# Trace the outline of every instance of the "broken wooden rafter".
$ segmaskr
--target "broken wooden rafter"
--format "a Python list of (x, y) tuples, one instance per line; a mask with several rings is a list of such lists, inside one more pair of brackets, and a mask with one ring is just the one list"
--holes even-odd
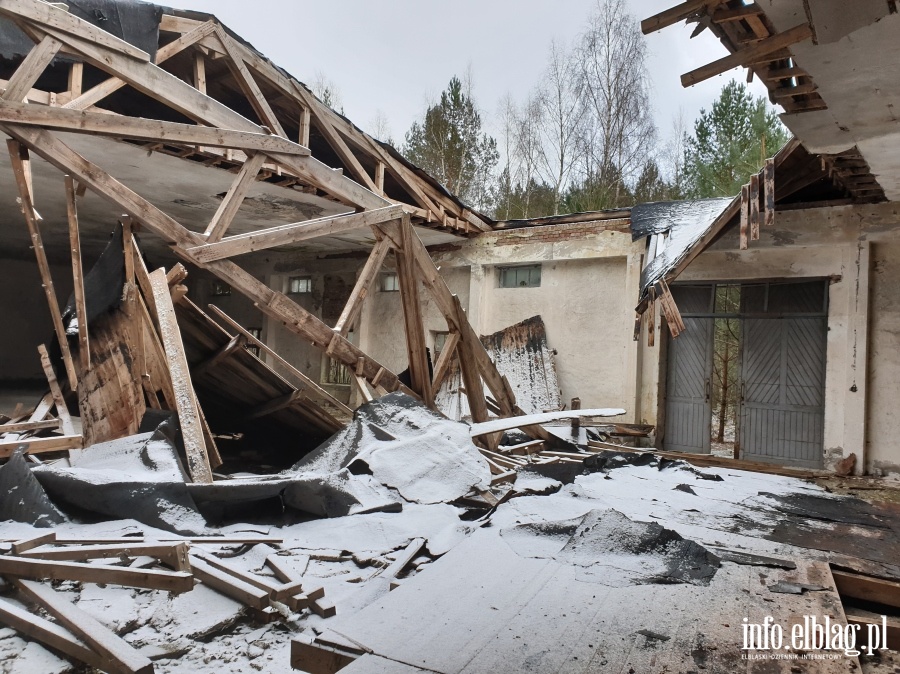
[(641, 21), (641, 30), (644, 35), (662, 29), (703, 13), (711, 7), (714, 7), (722, 3), (722, 0), (689, 0)]
[(390, 242), (385, 238), (376, 243), (360, 273), (342, 312), (334, 327), (335, 331), (346, 337), (352, 329), (362, 310), (363, 304), (383, 265), (385, 259), (390, 249)]
[(308, 149), (280, 137), (264, 134), (124, 116), (112, 113), (87, 111), (5, 101), (0, 104), (0, 122), (32, 125), (54, 130), (105, 136), (150, 142), (161, 142), (178, 145), (192, 146), (197, 145), (241, 150), (247, 152), (274, 152), (307, 157), (310, 153)]
[(804, 23), (785, 31), (759, 41), (718, 60), (683, 75), (681, 79), (683, 87), (688, 87), (728, 71), (736, 67), (746, 66), (771, 56), (780, 50), (797, 43), (811, 38), (813, 34), (812, 28), (808, 24)]
[(263, 153), (257, 153), (247, 158), (234, 181), (219, 206), (204, 234), (206, 241), (210, 244), (214, 244), (220, 240), (232, 223), (250, 189), (255, 182), (266, 157)]
[(678, 337), (686, 328), (670, 290), (665, 280), (661, 278), (658, 283), (658, 302), (661, 310), (666, 319), (669, 330), (673, 338)]
[(201, 264), (252, 252), (295, 243), (324, 236), (331, 236), (399, 218), (403, 215), (403, 208), (399, 206), (389, 206), (382, 208), (355, 213), (332, 216), (273, 227), (266, 229), (233, 236), (217, 241), (211, 241), (204, 245), (187, 249), (188, 253)]
[(89, 335), (87, 320), (87, 306), (85, 292), (78, 219), (74, 181), (68, 174), (64, 179), (65, 186), (67, 210), (74, 289), (73, 294), (75, 299), (76, 315), (78, 327), (79, 351), (80, 362), (83, 372), (87, 372), (91, 366)]

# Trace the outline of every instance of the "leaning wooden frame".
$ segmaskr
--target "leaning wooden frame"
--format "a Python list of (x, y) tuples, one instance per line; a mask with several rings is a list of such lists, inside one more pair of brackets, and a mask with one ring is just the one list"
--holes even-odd
[[(251, 300), (260, 310), (353, 371), (357, 382), (379, 391), (401, 390), (434, 407), (419, 289), (422, 284), (447, 322), (460, 363), (474, 423), (487, 421), (486, 386), (503, 416), (522, 414), (508, 381), (497, 370), (459, 304), (443, 280), (412, 224), (412, 219), (437, 220), (439, 225), (468, 232), (488, 228), (482, 220), (421, 180), (369, 136), (356, 132), (353, 141), (367, 146), (379, 160), (374, 183), (336, 128), (355, 129), (293, 80), (232, 37), (218, 24), (163, 15), (164, 29), (183, 31), (183, 36), (159, 49), (155, 64), (146, 53), (58, 7), (36, 0), (1, 0), (0, 14), (14, 21), (36, 44), (10, 79), (0, 101), (0, 130), (11, 137), (10, 150), (26, 220), (38, 243), (40, 221), (31, 187), (29, 151), (40, 156), (77, 184), (79, 193), (90, 189), (148, 231), (162, 238), (179, 258), (208, 271)], [(197, 144), (228, 149), (232, 160), (243, 152), (243, 164), (204, 234), (196, 234), (67, 145), (54, 133), (63, 131), (127, 139), (196, 149)], [(377, 242), (334, 329), (281, 293), (270, 288), (230, 259), (247, 252), (363, 227), (370, 228)], [(348, 340), (348, 333), (388, 251), (394, 250), (403, 307), (411, 386), (407, 389), (393, 372)], [(225, 235), (249, 189), (263, 169), (307, 185), (358, 211), (234, 236)], [(257, 80), (297, 102), (301, 115), (301, 141), (308, 142), (310, 116), (357, 181), (313, 158), (308, 148), (287, 138), (277, 116)], [(195, 121), (195, 125), (121, 116), (91, 107), (122, 87), (130, 87)], [(225, 60), (247, 101), (266, 126), (257, 124), (205, 93), (206, 83), (202, 64), (205, 53)], [(47, 66), (60, 52), (74, 58), (65, 107), (53, 107), (54, 95), (32, 89)], [(195, 83), (187, 83), (157, 64), (184, 49), (196, 51)], [(383, 196), (385, 167), (420, 205), (399, 204)], [(84, 62), (110, 75), (109, 79), (81, 93)], [(57, 329), (73, 391), (77, 385), (61, 322)], [(452, 205), (465, 219), (447, 215)], [(548, 440), (544, 431), (535, 427), (531, 433)], [(51, 310), (59, 306), (48, 290)], [(209, 480), (208, 468), (200, 472)]]

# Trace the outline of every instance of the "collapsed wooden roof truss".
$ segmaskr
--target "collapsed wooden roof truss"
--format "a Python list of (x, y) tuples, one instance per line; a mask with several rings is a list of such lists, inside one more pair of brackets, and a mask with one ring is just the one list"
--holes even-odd
[[(479, 217), (431, 188), (378, 144), (313, 98), (307, 90), (232, 37), (220, 25), (164, 15), (161, 30), (182, 34), (175, 41), (160, 47), (155, 64), (146, 53), (59, 8), (36, 0), (0, 0), (0, 13), (16, 22), (36, 44), (6, 84), (0, 105), (0, 130), (17, 142), (10, 149), (26, 219), (39, 238), (39, 217), (31, 184), (28, 150), (38, 155), (76, 182), (104, 198), (119, 212), (163, 239), (181, 259), (207, 270), (252, 301), (261, 311), (352, 370), (358, 382), (379, 391), (404, 390), (433, 406), (418, 286), (422, 283), (447, 321), (461, 365), (474, 422), (487, 420), (486, 384), (504, 416), (521, 413), (508, 382), (499, 374), (466, 317), (457, 297), (451, 294), (412, 225), (412, 218), (438, 219), (438, 225), (465, 232), (488, 227)], [(150, 143), (152, 148), (177, 146), (190, 155), (200, 147), (240, 166), (234, 182), (204, 234), (195, 233), (64, 143), (55, 133), (60, 131), (95, 134)], [(360, 227), (370, 227), (377, 243), (334, 329), (284, 295), (270, 288), (229, 259), (246, 251)], [(250, 236), (226, 236), (247, 189), (262, 171), (300, 181), (356, 209), (358, 213), (263, 230)], [(395, 254), (401, 289), (412, 390), (406, 388), (393, 373), (346, 338), (364, 299), (389, 249)], [(267, 94), (274, 88), (296, 108), (303, 142), (313, 122), (331, 141), (357, 182), (313, 157), (306, 146), (287, 137)], [(123, 117), (91, 107), (126, 85), (193, 120), (196, 125)], [(72, 55), (109, 75), (109, 80), (81, 93), (82, 63), (73, 63), (65, 105), (55, 108), (61, 97), (34, 91), (33, 86), (57, 53)], [(248, 102), (266, 126), (254, 122), (205, 93), (204, 61), (208, 56), (226, 60)], [(189, 84), (158, 65), (175, 54), (193, 48), (196, 80)], [(385, 196), (382, 181), (387, 170), (414, 195), (419, 205), (399, 204)], [(365, 148), (381, 160), (380, 177), (369, 178), (348, 145)], [(73, 391), (76, 387), (69, 354), (66, 361)], [(208, 469), (195, 472), (195, 479), (210, 480)], [(51, 309), (59, 305), (48, 293)], [(58, 335), (65, 353), (66, 337)]]

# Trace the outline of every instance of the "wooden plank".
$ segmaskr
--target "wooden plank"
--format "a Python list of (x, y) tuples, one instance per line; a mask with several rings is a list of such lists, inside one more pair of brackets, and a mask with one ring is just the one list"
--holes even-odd
[(75, 392), (78, 381), (74, 367), (49, 265), (39, 229), (28, 179), (26, 166), (29, 162), (26, 151), (16, 140), (8, 140), (7, 143), (21, 203), (22, 211), (31, 236), (31, 241), (36, 257), (43, 287), (50, 311), (52, 321), (62, 355), (70, 387)]
[(749, 191), (748, 197), (749, 201), (750, 238), (755, 241), (760, 239), (760, 183), (758, 174), (754, 174), (750, 176)]
[(203, 263), (307, 240), (324, 236), (331, 236), (400, 218), (404, 214), (401, 205), (354, 213), (332, 216), (278, 226), (254, 232), (229, 237), (223, 240), (209, 238), (207, 244), (189, 249), (188, 252), (198, 261)]
[(900, 609), (900, 583), (885, 579), (865, 576), (832, 569), (832, 574), (838, 591), (842, 598), (847, 598), (880, 604)]
[(2, 96), (3, 100), (21, 103), (62, 47), (62, 43), (50, 36), (46, 36), (34, 47), (28, 53), (10, 79)]
[(707, 8), (720, 4), (721, 0), (689, 0), (641, 21), (641, 31), (645, 35), (678, 23), (693, 16), (704, 12)]
[(46, 544), (55, 542), (56, 538), (55, 532), (51, 532), (14, 542), (11, 547), (11, 554), (18, 555)]
[(60, 387), (47, 350), (44, 345), (39, 345), (38, 350), (40, 357), (43, 370), (47, 379), (57, 412), (64, 435), (74, 436), (75, 432), (73, 423)]
[(432, 387), (434, 391), (439, 390), (442, 383), (448, 372), (460, 340), (460, 334), (454, 331), (449, 333), (437, 361), (434, 366), (434, 371), (432, 383)]
[(10, 457), (20, 447), (24, 448), (25, 454), (34, 454), (81, 449), (83, 445), (83, 440), (81, 436), (70, 435), (72, 436), (53, 436), (45, 438), (33, 438), (10, 440), (0, 439), (0, 459)]
[(275, 134), (283, 138), (287, 136), (275, 113), (268, 102), (245, 64), (241, 54), (235, 49), (234, 42), (221, 26), (217, 26), (215, 30), (216, 35), (229, 57), (228, 64), (238, 84), (259, 117), (268, 128)]
[(776, 205), (775, 198), (775, 163), (773, 158), (768, 158), (764, 170), (764, 223), (766, 227), (770, 227), (774, 226)]
[(421, 304), (419, 296), (419, 282), (415, 257), (412, 251), (412, 239), (417, 237), (411, 226), (409, 215), (403, 214), (399, 230), (403, 248), (394, 252), (397, 268), (404, 322), (411, 388), (421, 395), (427, 406), (434, 407), (434, 398), (432, 389)]
[(269, 593), (242, 580), (227, 572), (217, 569), (195, 555), (191, 555), (191, 564), (194, 575), (207, 586), (245, 605), (258, 610), (262, 610), (269, 606)]
[(56, 624), (19, 607), (4, 599), (0, 599), (0, 622), (12, 628), (47, 647), (96, 669), (103, 669), (107, 664), (102, 657), (93, 651), (68, 631)]
[(681, 80), (684, 87), (688, 87), (716, 76), (734, 68), (748, 65), (789, 46), (811, 38), (813, 34), (811, 27), (804, 23), (760, 41), (683, 75)]
[(207, 94), (206, 62), (204, 54), (200, 51), (196, 50), (193, 55), (193, 82), (196, 89), (202, 93)]
[(28, 598), (38, 604), (57, 619), (62, 625), (71, 631), (110, 664), (114, 670), (131, 674), (148, 674), (154, 671), (153, 663), (130, 645), (94, 618), (47, 585), (26, 580), (17, 580), (14, 585)]
[[(475, 353), (476, 347), (473, 341), (473, 333), (463, 329), (460, 333), (460, 341), (457, 349), (462, 377), (473, 422), (478, 423), (486, 422), (489, 418), (486, 401), (483, 393), (484, 387), (480, 374)], [(458, 296), (452, 295), (455, 312), (455, 321), (458, 326), (468, 326), (468, 322)]]
[(744, 185), (741, 190), (740, 201), (741, 205), (740, 216), (740, 241), (739, 246), (740, 250), (747, 250), (749, 247), (749, 241), (750, 237), (749, 232), (750, 213), (749, 194), (749, 185)]
[(149, 62), (151, 58), (148, 54), (125, 41), (60, 8), (38, 0), (0, 0), (0, 13), (6, 14), (12, 17), (20, 17), (39, 24), (41, 28), (53, 28), (90, 41), (102, 47), (143, 62)]
[(352, 380), (356, 386), (359, 393), (364, 403), (372, 402), (374, 398), (368, 387), (368, 385), (364, 377), (354, 374)]
[(60, 419), (49, 419), (44, 421), (8, 423), (0, 426), (0, 435), (11, 433), (20, 433), (32, 431), (54, 429), (59, 428), (60, 424)]
[(311, 121), (311, 115), (309, 107), (305, 106), (301, 106), (301, 113), (299, 123), (299, 145), (309, 148)]
[(70, 247), (74, 286), (74, 293), (78, 325), (79, 355), (82, 369), (85, 373), (91, 366), (89, 338), (86, 302), (79, 230), (74, 180), (68, 175), (64, 178), (67, 203), (67, 213), (69, 229)]
[(756, 3), (731, 9), (726, 6), (716, 10), (711, 15), (711, 19), (713, 23), (724, 23), (744, 20), (750, 17), (756, 17), (764, 13), (764, 10)]
[(232, 185), (218, 208), (204, 234), (206, 241), (212, 244), (219, 241), (232, 223), (240, 208), (249, 190), (255, 183), (260, 170), (266, 159), (266, 155), (261, 152), (251, 156), (245, 161)]
[(382, 239), (375, 244), (355, 283), (354, 287), (342, 312), (334, 327), (335, 331), (346, 337), (355, 324), (361, 312), (365, 300), (383, 265), (385, 259), (390, 249), (390, 242), (386, 239)]
[(301, 401), (305, 398), (305, 393), (301, 390), (295, 390), (261, 405), (247, 412), (245, 419), (250, 420), (256, 419), (273, 414), (279, 411), (290, 407)]
[[(113, 76), (79, 96), (65, 103), (62, 107), (72, 109), (83, 110), (93, 106), (127, 84), (123, 79)], [(189, 33), (157, 50), (156, 63), (161, 64), (205, 37), (212, 33), (215, 25), (212, 21), (200, 24)]]
[(193, 481), (200, 483), (212, 483), (213, 479), (190, 374), (189, 368), (175, 314), (164, 269), (160, 268), (150, 274), (150, 280), (157, 312), (157, 321), (175, 396), (176, 404), (189, 471)]
[(352, 410), (343, 403), (334, 397), (313, 380), (306, 376), (264, 343), (250, 333), (218, 307), (209, 304), (209, 309), (217, 316), (224, 321), (250, 344), (254, 345), (271, 358), (279, 365), (303, 387), (325, 400), (346, 414), (352, 415)]
[(106, 545), (97, 545), (69, 546), (50, 548), (34, 548), (12, 553), (28, 558), (47, 560), (82, 562), (97, 559), (117, 558), (123, 555), (130, 557), (144, 556), (155, 557), (175, 571), (190, 572), (191, 568), (188, 558), (188, 548), (187, 543), (148, 543), (138, 542)]
[(277, 136), (227, 129), (219, 129), (203, 126), (124, 116), (111, 113), (4, 101), (0, 105), (0, 122), (30, 125), (62, 131), (188, 146), (192, 145), (236, 149), (248, 152), (275, 152), (299, 156), (309, 156), (308, 149)]
[(67, 580), (178, 592), (189, 591), (193, 586), (193, 577), (188, 573), (171, 571), (140, 569), (133, 569), (128, 567), (88, 564), (73, 562), (43, 560), (20, 557), (0, 556), (0, 575), (39, 580)]

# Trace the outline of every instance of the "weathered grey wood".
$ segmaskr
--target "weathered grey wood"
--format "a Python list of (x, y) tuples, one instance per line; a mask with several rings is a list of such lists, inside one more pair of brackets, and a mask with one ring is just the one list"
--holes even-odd
[(62, 46), (60, 42), (52, 37), (46, 35), (41, 42), (31, 49), (10, 79), (2, 96), (2, 100), (21, 103), (56, 55)]
[(334, 327), (335, 331), (346, 337), (349, 332), (353, 327), (360, 314), (365, 300), (383, 265), (385, 259), (390, 249), (390, 245), (387, 239), (382, 239), (375, 244), (370, 255), (361, 271), (348, 300), (339, 318)]
[(343, 215), (332, 216), (294, 223), (229, 237), (217, 242), (210, 238), (205, 245), (189, 249), (188, 252), (197, 260), (204, 263), (320, 237), (334, 235), (396, 219), (403, 215), (402, 206), (389, 206), (384, 208)]
[(41, 421), (12, 423), (0, 425), (0, 435), (8, 433), (20, 433), (30, 431), (43, 430), (59, 428), (60, 424), (60, 419), (50, 419)]
[(79, 355), (81, 366), (85, 373), (90, 369), (91, 364), (86, 302), (79, 230), (74, 180), (69, 176), (65, 176), (65, 185), (71, 256), (73, 273), (74, 289), (73, 293), (75, 298), (77, 319), (78, 323)]
[(192, 481), (200, 483), (209, 483), (213, 481), (209, 457), (206, 448), (200, 416), (192, 384), (189, 368), (176, 318), (167, 280), (165, 270), (161, 268), (149, 274), (157, 315), (157, 320), (171, 378), (188, 466)]
[(152, 662), (94, 618), (47, 585), (27, 580), (17, 580), (14, 585), (30, 599), (41, 606), (81, 639), (117, 670), (131, 674), (150, 674), (155, 670)]
[(211, 147), (236, 149), (249, 152), (277, 152), (291, 155), (309, 156), (309, 149), (277, 136), (241, 131), (131, 117), (102, 112), (98, 112), (5, 101), (0, 104), (0, 122), (30, 125), (56, 130), (131, 139), (150, 142), (162, 142), (179, 145), (199, 145)]

